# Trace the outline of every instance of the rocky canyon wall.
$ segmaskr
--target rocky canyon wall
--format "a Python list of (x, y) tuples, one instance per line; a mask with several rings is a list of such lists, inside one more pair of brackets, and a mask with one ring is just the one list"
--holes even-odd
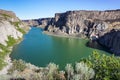
[(7, 46), (6, 40), (7, 42), (8, 40), (8, 36), (10, 36), (14, 38), (15, 39), (23, 38), (22, 37), (24, 32), (26, 32), (29, 27), (27, 27), (27, 25), (23, 22), (17, 17), (16, 17), (15, 13), (14, 13), (11, 11), (0, 10), (0, 44), (1, 44), (5, 46)]
[[(61, 35), (70, 36), (78, 37), (82, 38), (87, 37), (93, 40), (98, 40), (98, 42), (104, 46), (108, 47), (112, 52), (116, 54), (120, 54), (120, 43), (119, 45), (120, 40), (118, 39), (120, 39), (119, 35), (120, 35), (119, 31), (120, 29), (120, 9), (116, 9), (118, 10), (114, 10), (98, 11), (88, 11), (84, 10), (76, 11), (68, 11), (64, 13), (56, 13), (54, 18), (50, 18), (38, 19), (38, 25), (45, 29), (45, 31), (46, 31), (53, 34), (57, 35)], [(34, 19), (33, 21), (35, 21)]]

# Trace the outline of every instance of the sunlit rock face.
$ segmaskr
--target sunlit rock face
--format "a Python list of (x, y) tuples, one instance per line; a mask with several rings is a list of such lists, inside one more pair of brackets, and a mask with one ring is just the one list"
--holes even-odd
[(2, 21), (0, 24), (0, 43), (6, 45), (7, 45), (6, 42), (8, 40), (8, 36), (11, 36), (16, 39), (21, 38), (23, 34), (16, 30), (15, 28), (16, 27), (12, 25), (7, 21)]
[[(112, 49), (111, 51), (118, 54), (119, 52), (118, 48), (119, 49), (120, 49), (119, 45), (117, 44), (118, 46), (112, 46), (116, 44), (116, 41), (115, 43), (116, 38), (120, 38), (116, 36), (115, 35), (115, 39), (115, 40), (105, 40), (104, 43), (102, 39), (102, 41), (100, 40), (104, 37), (105, 39), (107, 33), (111, 33), (112, 30), (120, 30), (120, 9), (116, 9), (118, 10), (114, 10), (98, 11), (88, 11), (84, 10), (76, 11), (68, 11), (64, 13), (57, 13), (56, 12), (55, 17), (51, 18), (44, 18), (32, 20), (33, 24), (35, 25), (37, 22), (37, 26), (40, 26), (45, 29), (44, 30), (53, 34), (60, 35), (66, 35), (73, 36), (81, 38), (83, 38), (87, 37), (91, 39), (92, 40), (98, 40), (99, 43), (109, 48), (110, 46), (111, 48), (109, 49), (113, 48)], [(105, 44), (108, 43), (113, 43), (109, 45), (107, 45)], [(110, 36), (111, 36), (111, 34), (107, 34)], [(119, 33), (116, 34), (119, 35)], [(119, 44), (119, 41), (118, 42)]]
[(16, 17), (15, 13), (14, 13), (11, 11), (0, 10), (0, 44), (2, 44), (6, 46), (6, 44), (7, 46), (6, 41), (8, 41), (8, 36), (10, 36), (14, 38), (15, 39), (21, 38), (23, 35), (23, 33), (18, 30), (25, 28), (24, 29), (25, 31), (26, 27), (25, 29), (26, 26), (24, 22), (23, 24), (18, 17)]
[[(117, 55), (120, 55), (120, 43), (119, 45), (120, 41), (120, 36), (119, 38), (120, 32), (117, 30), (120, 30), (120, 10), (110, 10), (106, 11), (70, 11), (63, 13), (58, 13), (55, 15), (54, 22), (50, 23), (52, 24), (47, 26), (48, 27), (48, 31), (54, 32), (57, 31), (61, 32), (66, 33), (69, 35), (78, 35), (76, 36), (81, 35), (78, 37), (82, 37), (84, 36), (88, 37), (93, 40), (98, 40), (98, 42), (104, 46), (105, 46), (111, 50), (109, 51), (111, 51)], [(110, 32), (114, 30), (115, 30), (114, 32)], [(57, 29), (59, 30), (56, 30)]]
[(118, 19), (120, 18), (120, 11), (70, 11), (63, 13), (59, 13), (55, 15), (55, 21), (53, 22), (55, 27), (52, 28), (60, 27), (59, 28), (60, 30), (65, 32), (69, 34), (78, 34), (78, 33), (91, 35), (91, 33), (98, 34), (98, 32), (104, 31), (107, 30), (108, 26), (109, 28), (109, 22), (107, 22), (107, 20), (111, 20)]

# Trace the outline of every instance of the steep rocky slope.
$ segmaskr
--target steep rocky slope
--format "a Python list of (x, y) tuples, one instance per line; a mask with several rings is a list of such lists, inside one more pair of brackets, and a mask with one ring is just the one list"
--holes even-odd
[[(119, 34), (120, 24), (120, 10), (109, 10), (107, 11), (70, 11), (63, 13), (59, 13), (55, 15), (55, 19), (53, 23), (52, 24), (47, 26), (47, 29), (48, 31), (56, 33), (56, 32), (63, 33), (67, 33), (68, 35), (72, 35), (80, 37), (88, 37), (92, 39), (92, 40), (96, 39), (94, 40), (98, 39), (98, 42), (104, 46), (108, 47), (112, 52), (118, 55), (120, 55), (120, 46), (119, 41), (120, 43), (120, 36), (119, 38), (120, 32)], [(112, 31), (115, 30), (114, 32)]]
[[(111, 51), (117, 54), (120, 54), (120, 48), (119, 39), (118, 41), (120, 33), (119, 32), (112, 32), (110, 31), (116, 30), (118, 31), (120, 28), (120, 9), (117, 10), (113, 10), (99, 11), (87, 11), (83, 10), (77, 11), (68, 11), (64, 13), (56, 13), (54, 18), (48, 19), (49, 18), (40, 19), (36, 19), (39, 26), (41, 26), (46, 30), (48, 34), (58, 35), (71, 36), (78, 37), (82, 38), (87, 37), (93, 40), (98, 40), (98, 42), (104, 46), (108, 47)], [(32, 20), (33, 23), (36, 20)], [(115, 35), (110, 35), (113, 34)], [(115, 39), (110, 39), (113, 38)], [(109, 39), (108, 37), (109, 35)]]
[(8, 36), (10, 36), (14, 38), (15, 39), (21, 38), (23, 34), (25, 31), (26, 29), (27, 31), (27, 27), (24, 26), (26, 26), (25, 23), (21, 22), (19, 19), (19, 17), (18, 19), (14, 13), (10, 11), (0, 10), (0, 44), (2, 44), (6, 46), (7, 45), (6, 42), (8, 40)]
[[(11, 49), (11, 47), (21, 39), (24, 33), (26, 33), (26, 32), (29, 28), (30, 27), (26, 27), (28, 26), (18, 18), (16, 17), (15, 13), (14, 13), (10, 11), (0, 10), (0, 70), (3, 70), (1, 71), (0, 71), (0, 75), (3, 74), (4, 74), (8, 71), (7, 70), (11, 64), (10, 61), (9, 54), (7, 53), (10, 53)], [(5, 66), (7, 67), (4, 67)]]
[(50, 24), (51, 24), (54, 19), (55, 18), (42, 18), (38, 19), (34, 19), (28, 20), (23, 20), (23, 22), (24, 22), (29, 26), (35, 26), (39, 27), (44, 28)]

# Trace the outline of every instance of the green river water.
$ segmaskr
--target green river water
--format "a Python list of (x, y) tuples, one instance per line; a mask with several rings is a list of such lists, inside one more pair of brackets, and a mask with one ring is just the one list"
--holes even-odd
[[(95, 49), (96, 51), (96, 49), (91, 48), (86, 46), (86, 44), (88, 41), (89, 40), (81, 39), (70, 38), (60, 37), (49, 36), (47, 35), (42, 33), (42, 29), (34, 27), (31, 27), (31, 29), (28, 33), (24, 35), (24, 38), (22, 42), (15, 46), (14, 46), (13, 50), (11, 54), (11, 58), (14, 59), (22, 59), (26, 61), (27, 62), (29, 62), (37, 66), (43, 67), (50, 63), (51, 62), (55, 62), (53, 63), (58, 64), (61, 69), (63, 69), (65, 67), (66, 63), (73, 63), (73, 64), (78, 61), (82, 58), (88, 57)], [(103, 54), (109, 54), (106, 52), (101, 50), (97, 50), (99, 52)]]

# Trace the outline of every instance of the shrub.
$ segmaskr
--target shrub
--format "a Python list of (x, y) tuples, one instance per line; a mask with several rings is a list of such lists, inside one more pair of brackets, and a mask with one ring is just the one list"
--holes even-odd
[[(94, 70), (93, 69), (88, 67), (86, 64), (87, 63), (81, 62), (80, 63), (76, 63), (75, 68), (75, 70), (77, 74), (75, 77), (80, 79), (78, 80), (88, 80), (93, 78), (95, 74)], [(79, 73), (79, 77), (78, 75)]]
[(77, 63), (76, 64), (74, 69), (71, 64), (67, 64), (65, 68), (65, 70), (67, 74), (66, 78), (68, 79), (66, 80), (88, 80), (93, 78), (95, 74), (93, 69), (87, 66), (87, 64), (82, 61), (83, 62)]
[(49, 72), (48, 70), (48, 75), (47, 75), (49, 80), (55, 80), (57, 77), (59, 66), (53, 63), (49, 63), (48, 66), (47, 65)]
[(8, 41), (6, 41), (7, 43), (8, 48), (9, 47), (14, 45), (14, 44), (18, 41), (11, 36), (8, 36)]
[(7, 63), (5, 63), (3, 59), (0, 58), (0, 70), (4, 68), (3, 67), (7, 65)]
[(68, 80), (71, 78), (72, 78), (72, 77), (74, 74), (74, 70), (71, 64), (67, 64), (65, 68), (66, 73), (67, 77)]
[(17, 70), (17, 71), (22, 72), (26, 67), (26, 66), (25, 62), (20, 59), (21, 60), (15, 60), (11, 63), (13, 63), (12, 67), (7, 71), (10, 73), (12, 73)]
[(100, 55), (98, 52), (94, 51), (92, 55), (87, 59), (86, 58), (85, 62), (94, 69), (96, 74), (95, 75), (94, 80), (119, 80), (120, 78), (120, 57), (115, 57), (114, 55), (110, 56), (104, 55), (106, 54)]

